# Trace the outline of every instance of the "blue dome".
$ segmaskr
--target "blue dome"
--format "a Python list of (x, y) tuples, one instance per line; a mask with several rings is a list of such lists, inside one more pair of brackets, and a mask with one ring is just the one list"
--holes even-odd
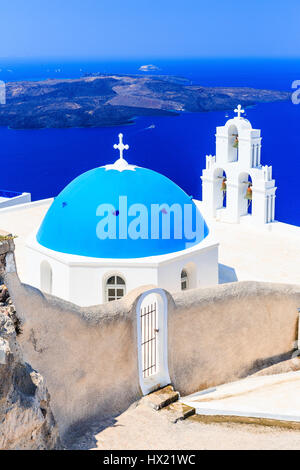
[[(58, 252), (97, 258), (138, 258), (177, 252), (197, 244), (207, 236), (208, 230), (206, 223), (190, 197), (172, 181), (166, 177), (152, 170), (136, 167), (123, 171), (99, 167), (82, 174), (70, 183), (55, 199), (48, 211), (37, 234), (37, 240), (42, 246)], [(153, 210), (154, 205), (161, 206), (158, 212), (159, 228), (155, 231), (151, 210)], [(148, 216), (143, 218), (143, 229), (140, 236), (135, 235), (141, 230), (142, 221), (137, 218), (140, 214), (141, 204), (143, 209), (147, 209)], [(173, 204), (177, 204), (177, 209), (182, 212), (182, 220), (178, 217), (175, 224), (174, 212), (169, 210)], [(169, 237), (163, 229), (164, 218), (169, 218)], [(193, 236), (186, 232), (185, 225), (191, 223), (193, 228)], [(109, 236), (103, 236), (103, 231), (108, 230), (108, 222), (110, 223)], [(180, 228), (183, 235), (178, 234)]]

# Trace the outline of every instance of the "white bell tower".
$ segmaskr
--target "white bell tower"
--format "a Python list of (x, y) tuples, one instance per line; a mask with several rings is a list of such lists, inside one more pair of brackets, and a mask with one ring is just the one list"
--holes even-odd
[(272, 166), (261, 166), (261, 131), (253, 128), (248, 120), (242, 117), (244, 111), (239, 104), (234, 111), (238, 114), (232, 119), (228, 120), (224, 126), (217, 127), (216, 136), (216, 156), (206, 156), (206, 167), (202, 172), (203, 203), (206, 214), (211, 217), (221, 221), (232, 223), (249, 223), (257, 225), (263, 225), (274, 221), (275, 213), (275, 182), (272, 178)]

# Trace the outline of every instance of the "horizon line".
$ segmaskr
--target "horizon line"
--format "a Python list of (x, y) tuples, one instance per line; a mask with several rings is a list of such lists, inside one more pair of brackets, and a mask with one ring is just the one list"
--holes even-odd
[(159, 61), (170, 60), (174, 61), (207, 60), (300, 60), (300, 56), (226, 56), (193, 56), (183, 57), (167, 56), (159, 57), (149, 56), (139, 57), (141, 56), (133, 57), (99, 57), (95, 56), (87, 57), (82, 56), (78, 57), (66, 56), (54, 56), (45, 56), (25, 57), (21, 56), (9, 57), (0, 57), (0, 61), (25, 61), (32, 62), (42, 60), (65, 61), (88, 61), (129, 62), (142, 61), (140, 62), (151, 61)]

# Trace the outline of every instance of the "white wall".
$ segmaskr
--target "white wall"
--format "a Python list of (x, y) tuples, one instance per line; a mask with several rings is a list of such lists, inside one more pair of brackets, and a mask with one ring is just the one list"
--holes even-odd
[(140, 285), (157, 285), (157, 268), (145, 267), (124, 267), (120, 266), (116, 267), (108, 266), (89, 266), (85, 267), (81, 266), (69, 266), (70, 286), (70, 295), (68, 299), (66, 299), (78, 305), (83, 306), (97, 305), (105, 302), (105, 285), (107, 278), (113, 275), (119, 275), (126, 281), (126, 294)]
[(41, 282), (40, 273), (41, 263), (45, 260), (49, 263), (52, 269), (52, 294), (65, 300), (69, 300), (70, 295), (69, 282), (70, 275), (68, 266), (61, 262), (53, 258), (44, 255), (26, 246), (26, 273), (25, 282), (39, 289), (41, 288)]
[(4, 198), (4, 199), (0, 201), (0, 210), (3, 208), (11, 207), (17, 205), (27, 203), (31, 201), (31, 194), (29, 193), (22, 193), (21, 195), (11, 198)]
[(127, 293), (141, 286), (152, 285), (174, 292), (181, 291), (181, 272), (184, 267), (189, 273), (191, 270), (190, 283), (190, 288), (213, 285), (218, 284), (218, 244), (209, 236), (197, 245), (186, 250), (174, 254), (137, 259), (121, 260), (95, 259), (59, 253), (45, 248), (38, 244), (33, 234), (28, 240), (26, 250), (27, 265), (25, 282), (41, 290), (41, 263), (46, 260), (52, 268), (52, 295), (56, 296), (83, 307), (102, 304), (106, 301), (105, 294), (106, 280), (113, 275), (119, 275), (125, 280)]
[[(218, 284), (218, 246), (212, 246), (195, 253), (176, 259), (168, 263), (160, 265), (158, 271), (158, 286), (171, 292), (177, 292), (181, 290), (181, 270), (187, 267), (187, 265), (192, 264), (195, 266), (196, 274), (196, 285), (190, 285), (191, 288), (214, 285)], [(188, 273), (189, 275), (189, 269), (187, 269)]]
[[(194, 263), (196, 272), (196, 284), (190, 287), (198, 287), (218, 284), (218, 246), (213, 246), (197, 253), (193, 253), (165, 263), (159, 263), (158, 267), (145, 266), (141, 260), (141, 266), (135, 265), (131, 267), (119, 265), (115, 267), (111, 266), (73, 266), (69, 267), (69, 276), (70, 290), (69, 297), (62, 297), (80, 306), (98, 305), (105, 302), (105, 286), (107, 278), (113, 275), (119, 275), (126, 281), (126, 293), (142, 285), (152, 285), (175, 292), (181, 290), (181, 271), (188, 263)], [(53, 295), (59, 295), (53, 289)], [(62, 277), (60, 282), (64, 282)]]

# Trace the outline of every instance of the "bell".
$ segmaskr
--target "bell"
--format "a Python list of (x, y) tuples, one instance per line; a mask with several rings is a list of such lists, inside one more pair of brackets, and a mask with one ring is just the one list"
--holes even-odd
[(238, 137), (236, 137), (234, 142), (233, 145), (234, 148), (238, 148), (239, 140), (238, 142)]
[(221, 189), (221, 191), (226, 192), (227, 188), (226, 182), (226, 178), (224, 178), (222, 182)]
[(247, 201), (252, 201), (252, 189), (250, 185), (249, 184), (245, 195), (245, 199), (249, 200)]

